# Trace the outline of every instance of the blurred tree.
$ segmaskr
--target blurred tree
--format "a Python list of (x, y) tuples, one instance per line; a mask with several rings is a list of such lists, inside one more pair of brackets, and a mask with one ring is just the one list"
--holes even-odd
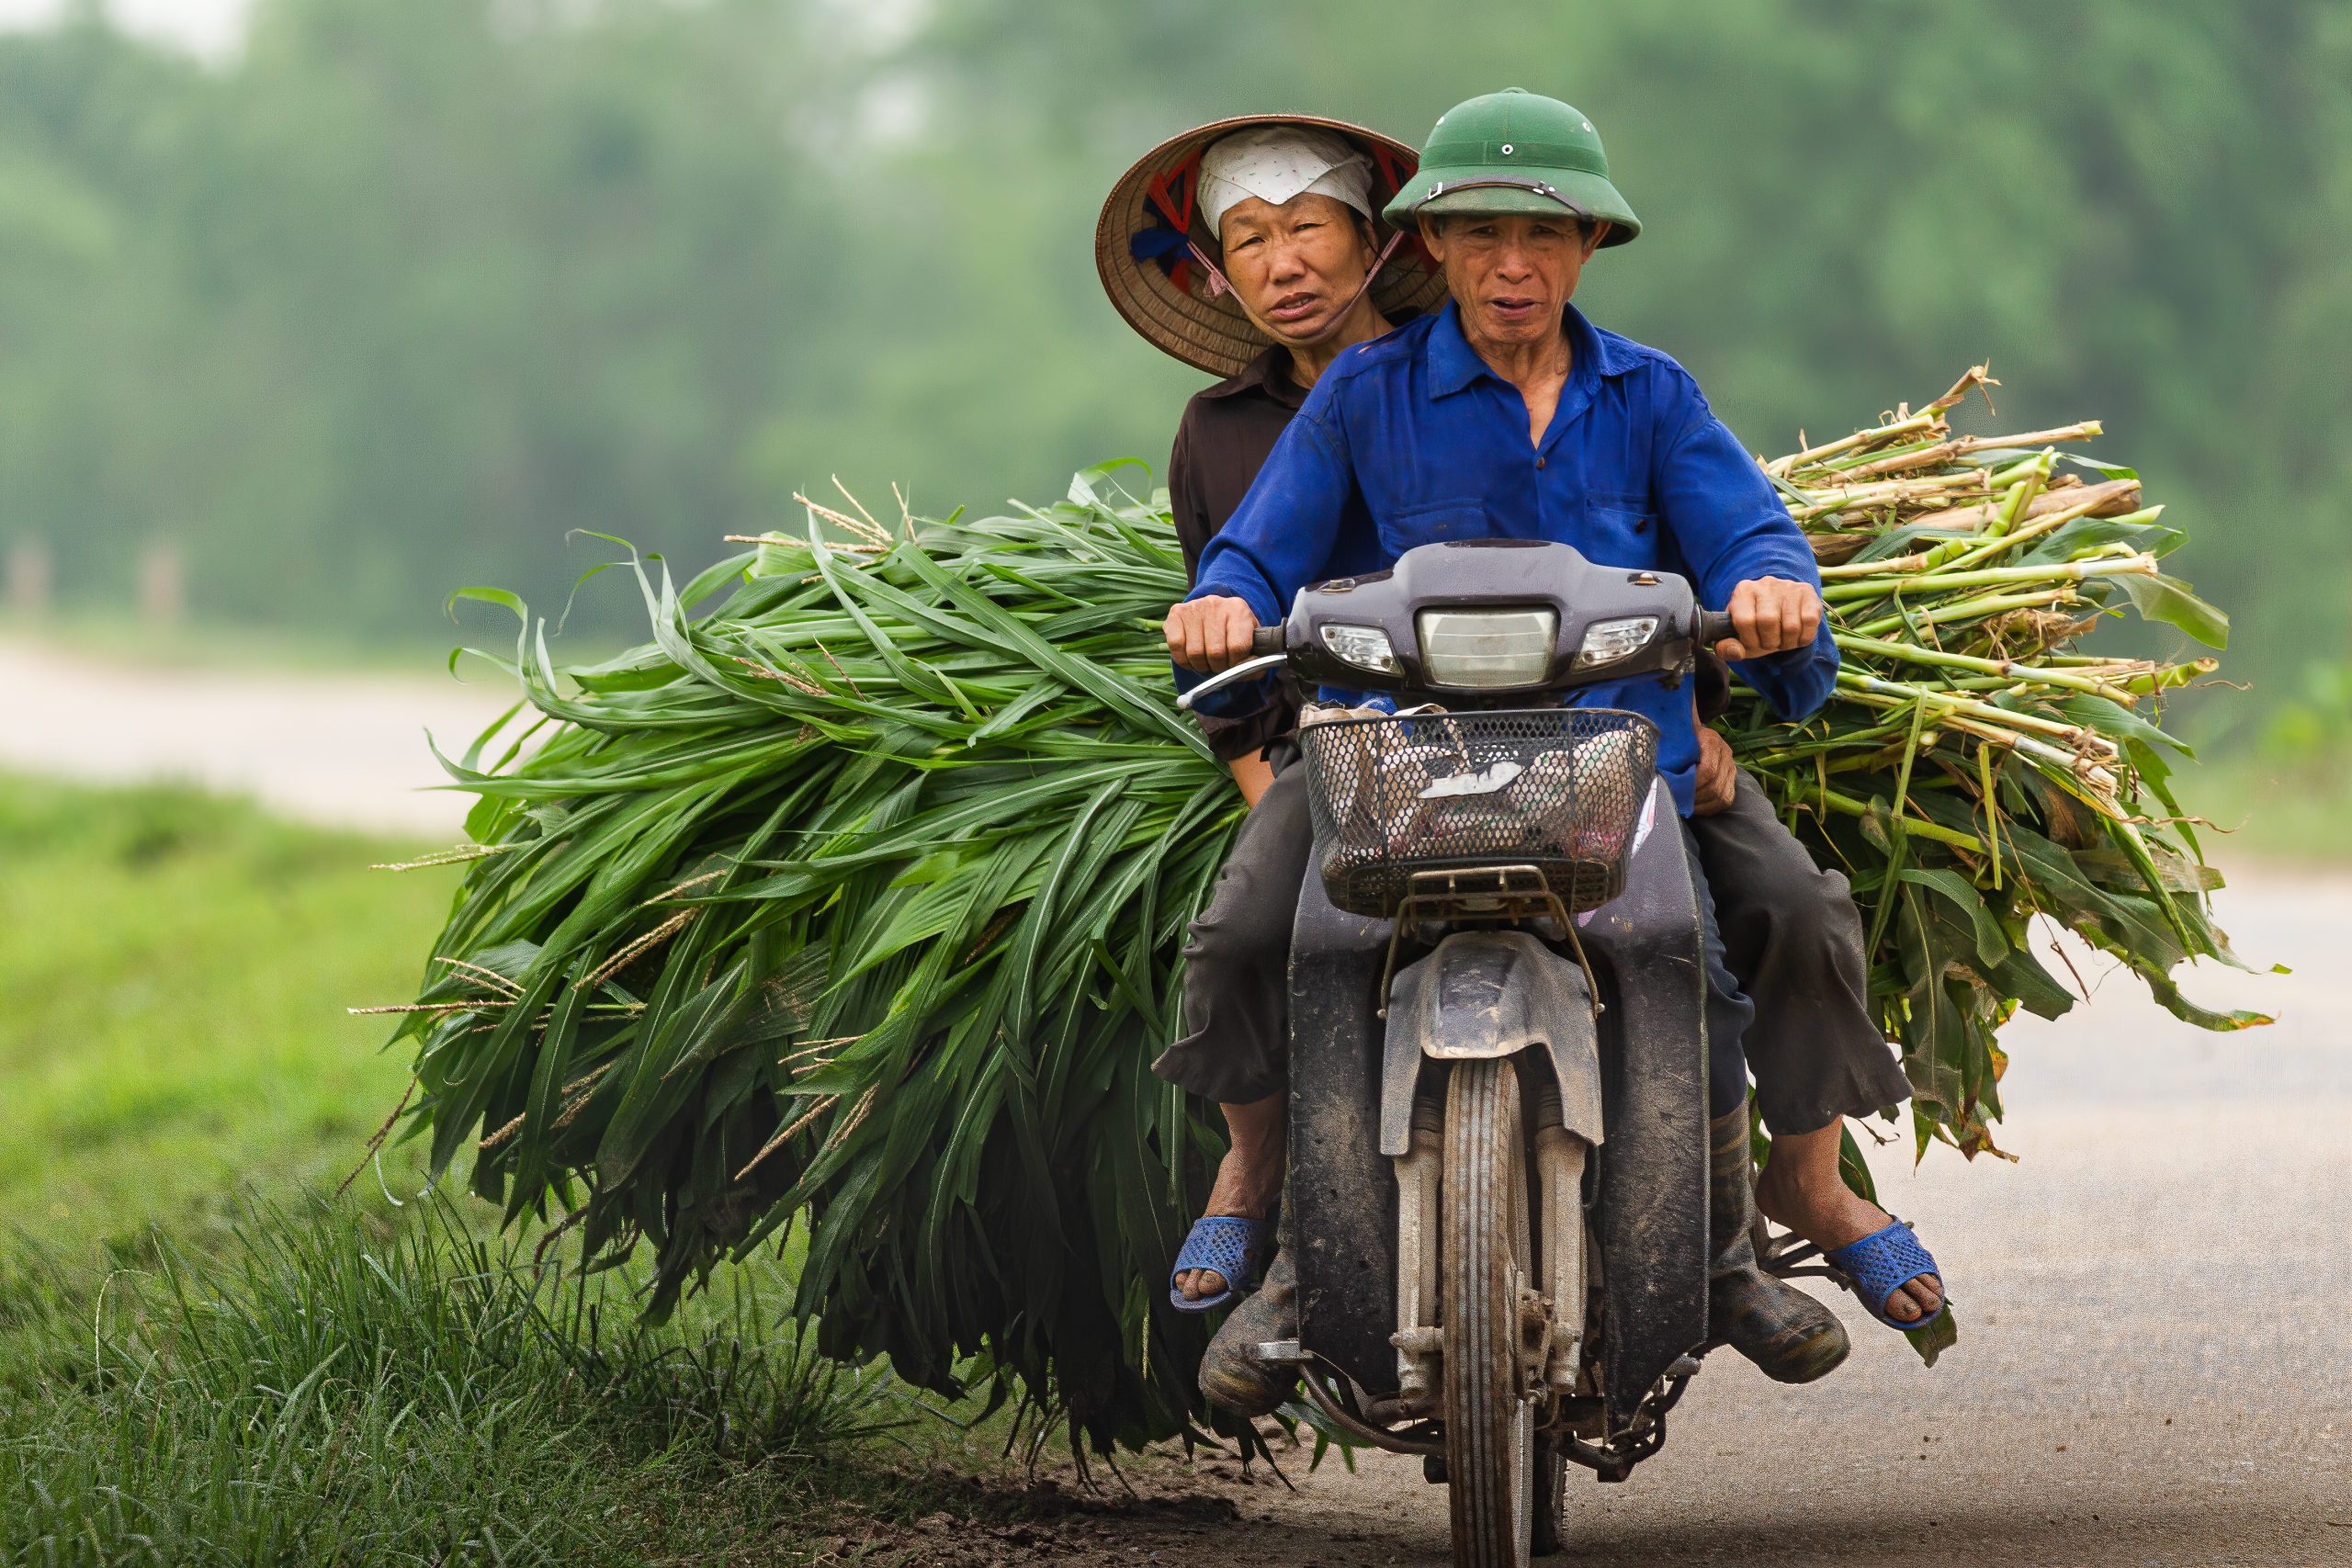
[(191, 541), (197, 612), (394, 629), (423, 626), (450, 586), (496, 580), (550, 607), (595, 553), (560, 548), (568, 529), (607, 531), (700, 561), (720, 533), (772, 523), (835, 472), (880, 512), (896, 479), (925, 511), (1056, 491), (1069, 468), (1108, 455), (1162, 458), (1179, 401), (1200, 379), (1132, 339), (1099, 295), (1090, 257), (1093, 211), (1113, 176), (1160, 135), (1214, 115), (1291, 105), (1365, 119), (1415, 142), (1448, 103), (1509, 83), (1566, 96), (1596, 117), (1646, 233), (1588, 275), (1593, 314), (1684, 359), (1749, 444), (1772, 448), (1932, 394), (1973, 358), (2006, 376), (2005, 426), (2097, 414), (2195, 534), (2188, 571), (2241, 613), (2235, 673), (2288, 672), (2352, 626), (2352, 555), (2335, 519), (2352, 495), (2352, 467), (2327, 420), (2351, 338), (2352, 9), (2339, 5), (1869, 0), (1509, 0), (1444, 16), (1400, 0), (1175, 0), (1143, 9), (1074, 0), (951, 0), (879, 8), (828, 0), (262, 0), (249, 50), (209, 72), (82, 20), (0, 42), (0, 534), (47, 538), (64, 593), (126, 595), (135, 543), (163, 531)]

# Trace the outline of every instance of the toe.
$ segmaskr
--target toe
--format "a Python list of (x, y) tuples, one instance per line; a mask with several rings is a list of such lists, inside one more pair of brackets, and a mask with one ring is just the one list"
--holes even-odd
[(1187, 1270), (1177, 1277), (1176, 1288), (1189, 1301), (1198, 1301), (1216, 1296), (1226, 1289), (1225, 1280), (1218, 1272), (1209, 1269)]
[(1933, 1314), (1942, 1303), (1939, 1282), (1933, 1276), (1923, 1276), (1908, 1282), (1891, 1296), (1887, 1304), (1888, 1314), (1905, 1323), (1919, 1322)]

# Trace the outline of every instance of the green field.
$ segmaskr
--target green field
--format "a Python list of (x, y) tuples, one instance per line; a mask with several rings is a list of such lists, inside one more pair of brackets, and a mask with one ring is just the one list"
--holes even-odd
[[(938, 1506), (936, 1495), (885, 1466), (928, 1460), (981, 1468), (978, 1442), (928, 1418), (879, 1371), (834, 1369), (801, 1353), (782, 1301), (789, 1277), (776, 1261), (729, 1271), (662, 1330), (639, 1329), (628, 1273), (581, 1281), (533, 1269), (530, 1243), (484, 1239), (485, 1211), (466, 1198), (417, 1200), (419, 1168), (397, 1149), (339, 1203), (326, 1201), (408, 1081), (404, 1054), (380, 1054), (386, 1019), (347, 1017), (345, 1006), (408, 995), (455, 874), (369, 872), (403, 848), (286, 826), (244, 805), (164, 787), (105, 792), (0, 777), (0, 1562), (617, 1562), (809, 1559), (842, 1517), (886, 1521)], [(831, 1560), (888, 1562), (854, 1547)]]
[(346, 1016), (346, 1005), (400, 999), (411, 987), (455, 881), (447, 870), (394, 874), (367, 869), (401, 849), (282, 825), (243, 805), (170, 787), (101, 792), (9, 779), (0, 788), (0, 1213), (50, 1247), (68, 1249), (135, 1234), (152, 1221), (179, 1231), (244, 1186), (273, 1193), (342, 1179), (408, 1079), (403, 1057), (379, 1052), (386, 1020)]

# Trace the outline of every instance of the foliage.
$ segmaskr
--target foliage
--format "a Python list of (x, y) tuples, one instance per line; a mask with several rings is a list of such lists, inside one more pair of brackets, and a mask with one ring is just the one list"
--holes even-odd
[[(467, 881), (399, 1033), (419, 1043), (411, 1131), (428, 1135), (436, 1171), (471, 1154), (474, 1187), (517, 1221), (561, 1209), (598, 1260), (651, 1248), (658, 1314), (714, 1263), (805, 1221), (808, 1250), (797, 1303), (830, 1354), (889, 1357), (909, 1381), (1058, 1410), (1099, 1447), (1184, 1430), (1201, 1330), (1158, 1287), (1204, 1184), (1216, 1135), (1147, 1065), (1174, 1033), (1183, 931), (1229, 848), (1240, 802), (1170, 701), (1157, 618), (1185, 585), (1166, 513), (1120, 494), (1099, 468), (1078, 476), (1065, 502), (1008, 517), (883, 525), (811, 505), (803, 536), (769, 536), (677, 588), (662, 562), (636, 564), (656, 641), (605, 664), (562, 670), (519, 598), (477, 589), (524, 622), (512, 661), (527, 700), (448, 769), (472, 793)], [(2053, 1015), (2072, 999), (2026, 947), (2027, 919), (2041, 910), (2126, 961), (2181, 1016), (2214, 1028), (2256, 1021), (2199, 1011), (2168, 978), (2184, 958), (2227, 953), (2203, 909), (2204, 872), (2145, 811), (2169, 800), (2162, 733), (2134, 707), (2207, 667), (2070, 654), (2075, 615), (2129, 588), (2142, 610), (2213, 632), (2218, 614), (2154, 566), (2177, 536), (2125, 499), (2136, 479), (2090, 488), (2053, 479), (2054, 456), (1950, 438), (1943, 418), (1978, 373), (1927, 412), (1773, 466), (1832, 564), (1828, 593), (1849, 664), (1831, 708), (1799, 730), (1740, 714), (1734, 745), (1853, 877), (1872, 919), (1872, 1002), (1905, 1049), (1921, 1129), (1982, 1152), (1998, 1111), (1996, 1029), (2018, 1002)]]
[(1290, 105), (1355, 117), (1417, 141), (1450, 101), (1510, 82), (1562, 95), (1594, 115), (1646, 231), (1589, 269), (1582, 299), (1601, 321), (1676, 354), (1753, 446), (1786, 446), (1803, 417), (1868, 418), (1881, 391), (1984, 356), (2030, 394), (2007, 412), (2030, 426), (2096, 407), (2165, 457), (2177, 513), (2199, 521), (2184, 569), (2220, 599), (2265, 611), (2241, 630), (2235, 671), (2265, 683), (2345, 643), (2350, 456), (2325, 417), (2352, 338), (2352, 9), (2325, 2), (1916, 5), (1839, 0), (1497, 0), (1435, 27), (1426, 6), (1384, 0), (1121, 7), (1063, 0), (951, 0), (865, 8), (819, 0), (259, 0), (251, 47), (206, 68), (84, 20), (0, 46), (0, 536), (47, 538), (68, 592), (120, 600), (143, 538), (179, 536), (206, 614), (421, 633), (449, 587), (495, 580), (554, 605), (565, 586), (552, 545), (579, 526), (677, 550), (755, 526), (835, 469), (866, 495), (899, 479), (923, 511), (1033, 493), (1103, 451), (1158, 456), (1195, 379), (1136, 342), (1099, 295), (1088, 250), (1095, 208), (1116, 173), (1160, 135), (1218, 115)]
[(2221, 884), (2172, 788), (2173, 765), (2191, 753), (2161, 728), (2161, 700), (2214, 669), (2210, 657), (2174, 664), (2075, 650), (2103, 614), (2130, 608), (2218, 649), (2228, 640), (2228, 618), (2157, 565), (2185, 540), (2143, 498), (2137, 472), (2056, 450), (2101, 434), (2097, 421), (2016, 435), (1955, 436), (1949, 418), (1972, 392), (1994, 386), (1980, 365), (1918, 414), (1901, 407), (1879, 425), (1765, 465), (1823, 561), (1824, 595), (1842, 661), (1836, 688), (1821, 713), (1792, 728), (1750, 695), (1725, 725), (1735, 750), (1824, 863), (1846, 868), (1869, 928), (1871, 1003), (1904, 1052), (1918, 1145), (1941, 1136), (1970, 1155), (1995, 1150), (1990, 1123), (2001, 1115), (1999, 1030), (2018, 1006), (2054, 1019), (2075, 999), (2030, 951), (2030, 920), (2043, 915), (2132, 968), (2174, 1014), (2207, 1029), (2240, 1029), (2267, 1019), (2198, 1008), (2173, 983), (2173, 971), (2201, 957), (2238, 963), (2209, 915), (2207, 894)]
[(746, 1285), (689, 1328), (633, 1327), (626, 1294), (476, 1240), (445, 1203), (416, 1218), (386, 1224), (339, 1207), (302, 1217), (269, 1209), (247, 1213), (221, 1258), (187, 1254), (159, 1240), (104, 1277), (35, 1258), (0, 1268), (0, 1561), (45, 1563), (399, 1562), (620, 1564), (790, 1547), (807, 1530), (811, 1476), (894, 1418), (887, 1382), (834, 1369), (773, 1328), (774, 1314)]
[(1180, 589), (1184, 568), (1164, 515), (1105, 504), (1083, 474), (1061, 506), (980, 523), (906, 524), (907, 538), (851, 516), (718, 564), (681, 589), (639, 567), (657, 643), (604, 665), (560, 672), (528, 618), (514, 662), (541, 718), (486, 734), (451, 773), (483, 798), (469, 820), (476, 859), (402, 1032), (421, 1038), (413, 1127), (430, 1132), (435, 1169), (472, 1152), (475, 1188), (518, 1219), (560, 1201), (594, 1258), (652, 1248), (657, 1314), (723, 1254), (746, 1255), (798, 1215), (809, 1226), (798, 1304), (834, 1355), (887, 1354), (911, 1382), (1052, 1395), (1098, 1444), (1137, 1443), (1184, 1425), (1203, 1331), (1154, 1290), (1204, 1189), (1210, 1135), (1174, 1089), (1149, 1076), (1149, 1042), (1172, 1039), (1171, 959), (1243, 810), (1227, 777), (1170, 702), (1155, 619)]

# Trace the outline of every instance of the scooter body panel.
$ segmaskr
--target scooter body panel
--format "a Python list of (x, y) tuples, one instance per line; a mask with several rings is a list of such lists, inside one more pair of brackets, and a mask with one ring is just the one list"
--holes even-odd
[(1631, 1428), (1642, 1401), (1679, 1358), (1698, 1353), (1708, 1335), (1708, 1111), (1703, 934), (1691, 859), (1662, 784), (1656, 784), (1657, 825), (1633, 852), (1624, 891), (1581, 923), (1579, 935), (1603, 982), (1604, 1108), (1610, 1137), (1601, 1151), (1598, 1223), (1605, 1304), (1602, 1343), (1608, 1432), (1612, 1438)]
[(1392, 923), (1349, 914), (1333, 907), (1311, 865), (1301, 891), (1290, 963), (1291, 1047), (1288, 1134), (1290, 1160), (1283, 1231), (1297, 1281), (1300, 1344), (1376, 1395), (1394, 1393), (1397, 1385), (1396, 1361), (1396, 1207), (1395, 1168), (1381, 1150), (1380, 1111), (1383, 1030), (1375, 1012)]

